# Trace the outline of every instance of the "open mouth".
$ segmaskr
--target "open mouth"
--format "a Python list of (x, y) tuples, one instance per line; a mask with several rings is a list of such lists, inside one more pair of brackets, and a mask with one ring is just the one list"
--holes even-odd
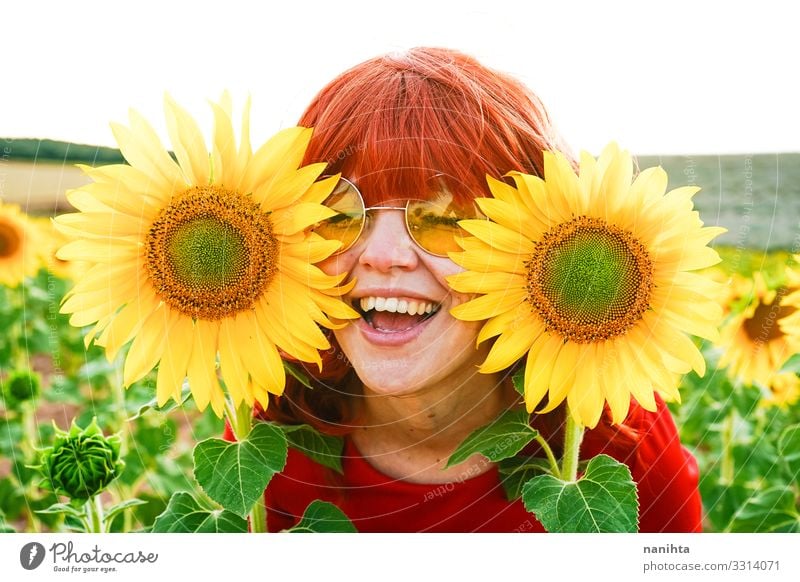
[(423, 300), (402, 299), (397, 297), (389, 297), (369, 296), (353, 300), (353, 307), (361, 314), (362, 318), (373, 328), (384, 333), (396, 333), (406, 331), (435, 316), (441, 307), (440, 303)]

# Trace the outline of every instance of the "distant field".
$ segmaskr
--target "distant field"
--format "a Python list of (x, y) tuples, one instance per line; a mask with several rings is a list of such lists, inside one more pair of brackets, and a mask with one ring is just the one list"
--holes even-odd
[[(661, 164), (670, 175), (670, 186), (695, 185), (702, 189), (693, 199), (705, 224), (723, 226), (729, 231), (717, 239), (715, 245), (758, 251), (791, 250), (800, 251), (800, 153), (710, 156), (642, 156), (637, 159), (640, 169)], [(62, 211), (68, 208), (64, 194), (65, 190), (86, 182), (74, 164), (99, 165), (122, 162), (122, 157), (117, 149), (47, 140), (0, 138), (0, 196), (3, 200), (20, 204), (30, 212), (47, 213)]]
[(670, 176), (670, 186), (695, 185), (702, 188), (693, 201), (706, 225), (718, 225), (727, 228), (728, 232), (717, 239), (715, 244), (753, 249), (768, 250), (780, 249), (800, 251), (800, 154), (784, 154), (733, 155), (721, 156), (642, 156), (638, 158), (640, 169), (661, 164)]

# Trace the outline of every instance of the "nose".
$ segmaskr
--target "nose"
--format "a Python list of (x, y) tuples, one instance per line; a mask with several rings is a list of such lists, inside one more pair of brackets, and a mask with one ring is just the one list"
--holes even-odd
[(416, 252), (415, 245), (408, 234), (405, 224), (405, 216), (403, 210), (376, 210), (371, 212), (357, 248), (359, 264), (371, 267), (379, 271), (389, 272), (393, 267), (411, 270), (417, 266), (419, 258)]

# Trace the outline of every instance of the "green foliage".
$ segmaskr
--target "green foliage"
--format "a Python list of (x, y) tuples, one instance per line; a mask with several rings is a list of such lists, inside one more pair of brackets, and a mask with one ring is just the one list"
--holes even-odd
[(448, 460), (447, 467), (452, 466), (462, 462), (475, 453), (480, 453), (492, 461), (496, 462), (514, 456), (539, 435), (529, 424), (528, 419), (529, 415), (523, 410), (512, 410), (506, 412), (490, 423), (478, 429), (468, 436), (458, 447)]
[(155, 519), (152, 530), (155, 533), (247, 533), (247, 521), (243, 518), (230, 511), (203, 507), (192, 495), (186, 492), (178, 492), (173, 495), (165, 511)]
[(734, 514), (729, 530), (735, 532), (776, 533), (800, 533), (800, 514), (798, 510), (796, 492), (785, 488), (776, 487), (757, 493), (752, 497)]
[(257, 423), (245, 439), (233, 443), (214, 438), (205, 440), (197, 445), (194, 451), (195, 477), (207, 495), (228, 510), (244, 518), (249, 513), (255, 502), (263, 496), (266, 487), (274, 474), (284, 468), (287, 455), (287, 445), (286, 438), (280, 429), (268, 423)]
[(357, 531), (354, 525), (340, 509), (331, 503), (315, 500), (309, 504), (297, 525), (286, 531), (289, 533), (356, 533)]
[(527, 482), (522, 489), (522, 498), (526, 509), (534, 514), (547, 531), (563, 533), (622, 532), (632, 533), (638, 531), (638, 503), (635, 483), (627, 466), (606, 455), (598, 455), (590, 460), (584, 474), (576, 481), (564, 481), (551, 475), (540, 475)]
[(332, 469), (341, 474), (342, 470), (341, 457), (344, 445), (343, 439), (336, 437), (322, 434), (309, 425), (280, 426), (284, 433), (289, 445), (320, 464)]

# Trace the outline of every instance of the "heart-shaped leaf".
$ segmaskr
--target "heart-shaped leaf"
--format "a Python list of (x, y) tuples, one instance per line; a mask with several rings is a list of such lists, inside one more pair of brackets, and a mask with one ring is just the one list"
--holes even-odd
[(292, 528), (286, 531), (290, 533), (356, 533), (357, 531), (355, 527), (345, 514), (336, 506), (330, 503), (319, 500), (315, 500), (307, 507), (302, 518), (298, 524)]
[(268, 423), (257, 423), (245, 439), (237, 442), (230, 442), (220, 439), (208, 439), (196, 445), (193, 453), (195, 478), (207, 494), (226, 509), (235, 513), (243, 518), (247, 516), (253, 506), (260, 498), (273, 475), (284, 468), (287, 455), (287, 441), (282, 430)]
[(636, 485), (627, 466), (606, 455), (599, 455), (590, 460), (583, 476), (576, 481), (564, 481), (551, 475), (541, 475), (533, 478), (523, 486), (522, 497), (526, 509), (534, 514), (547, 531), (564, 533), (613, 532), (632, 533), (638, 531), (638, 505)]
[(309, 425), (291, 425), (281, 426), (289, 445), (315, 461), (342, 474), (341, 457), (344, 445), (343, 440), (338, 437), (322, 434)]
[(172, 495), (165, 511), (156, 518), (152, 528), (154, 533), (247, 533), (247, 520), (229, 511), (223, 510), (211, 510), (201, 507), (191, 494), (184, 492), (179, 492)]
[(530, 426), (528, 422), (529, 415), (523, 410), (513, 410), (505, 412), (489, 424), (478, 429), (469, 435), (458, 447), (448, 460), (447, 467), (461, 463), (473, 454), (480, 453), (491, 461), (495, 462), (514, 456), (520, 451), (538, 435), (537, 431)]

